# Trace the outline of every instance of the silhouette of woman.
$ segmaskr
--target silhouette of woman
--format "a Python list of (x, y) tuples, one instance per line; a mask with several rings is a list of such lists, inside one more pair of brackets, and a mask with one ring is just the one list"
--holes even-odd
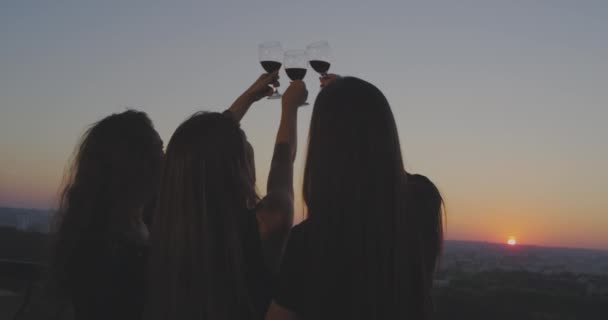
[(253, 162), (253, 151), (238, 123), (253, 103), (263, 97), (273, 93), (268, 85), (277, 81), (277, 73), (262, 75), (225, 113), (202, 112), (194, 114), (177, 128), (168, 144), (156, 215), (151, 234), (148, 297), (144, 315), (144, 319), (262, 319), (270, 302), (273, 283), (273, 272), (277, 267), (283, 244), (292, 222), (293, 206), (293, 164), (296, 148), (297, 109), (306, 99), (307, 94), (303, 81), (294, 81), (284, 94), (282, 100), (282, 114), (268, 180), (267, 196), (260, 201), (255, 189), (255, 170)]
[(130, 110), (118, 114), (113, 114), (94, 124), (85, 134), (77, 150), (57, 214), (56, 228), (51, 266), (51, 281), (54, 292), (71, 300), (75, 319), (137, 319), (141, 317), (143, 306), (147, 236), (148, 231), (142, 219), (142, 210), (158, 191), (162, 158), (162, 142), (146, 113)]
[(416, 195), (403, 166), (400, 143), (394, 118), (388, 102), (382, 93), (372, 84), (353, 77), (337, 78), (320, 91), (315, 103), (310, 126), (309, 143), (304, 175), (303, 192), (308, 211), (308, 219), (292, 229), (281, 266), (279, 285), (266, 319), (428, 319), (432, 308), (430, 293), (431, 285), (427, 260), (435, 259), (438, 252), (433, 247), (427, 252), (428, 230), (423, 230), (421, 222), (425, 214), (417, 212)]

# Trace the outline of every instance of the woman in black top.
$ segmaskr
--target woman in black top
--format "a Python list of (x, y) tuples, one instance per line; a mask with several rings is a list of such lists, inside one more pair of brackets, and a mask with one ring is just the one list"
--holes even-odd
[(284, 94), (282, 114), (271, 167), (268, 179), (267, 195), (261, 202), (255, 191), (255, 170), (253, 162), (253, 151), (238, 123), (253, 102), (272, 93), (268, 85), (277, 81), (278, 73), (262, 75), (225, 113), (197, 113), (179, 126), (168, 144), (156, 215), (151, 234), (148, 292), (144, 318), (168, 320), (207, 319), (262, 319), (270, 302), (273, 283), (272, 273), (277, 267), (283, 244), (292, 221), (293, 207), (293, 161), (295, 156), (297, 109), (306, 100), (307, 92), (302, 81), (294, 81)]
[(428, 319), (431, 310), (429, 265), (427, 257), (439, 254), (433, 249), (425, 253), (425, 242), (430, 232), (422, 225), (423, 212), (418, 212), (413, 185), (409, 185), (409, 176), (404, 170), (398, 133), (390, 106), (383, 94), (372, 84), (353, 77), (335, 79), (320, 92), (315, 103), (310, 126), (308, 153), (305, 168), (303, 189), (305, 202), (308, 208), (308, 219), (292, 229), (281, 267), (279, 285), (267, 317), (272, 320), (295, 319)]
[(139, 319), (143, 308), (147, 230), (142, 218), (143, 209), (156, 193), (160, 176), (162, 157), (162, 141), (145, 113), (130, 110), (122, 113), (109, 116), (95, 124), (87, 131), (77, 151), (57, 215), (57, 229), (54, 235), (54, 248), (51, 267), (51, 286), (53, 298), (64, 297), (71, 303), (75, 319)]

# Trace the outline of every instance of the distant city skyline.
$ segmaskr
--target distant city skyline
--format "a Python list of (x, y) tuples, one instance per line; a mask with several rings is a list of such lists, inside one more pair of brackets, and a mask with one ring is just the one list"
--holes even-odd
[[(263, 71), (257, 56), (257, 43), (269, 40), (281, 40), (285, 49), (303, 48), (316, 40), (328, 40), (334, 53), (330, 72), (358, 76), (377, 85), (389, 99), (398, 125), (407, 171), (428, 175), (441, 189), (447, 204), (447, 238), (505, 243), (512, 236), (521, 244), (608, 249), (608, 150), (606, 140), (608, 133), (608, 1), (452, 1), (412, 2), (367, 1), (355, 5), (347, 0), (286, 3), (277, 1), (234, 2), (230, 1), (181, 2), (111, 1), (64, 1), (60, 3), (6, 0), (0, 7), (0, 206), (39, 208), (56, 208), (59, 188), (69, 158), (87, 126), (109, 114), (133, 107), (148, 112), (166, 145), (178, 123), (197, 110), (223, 111)], [(242, 124), (255, 150), (259, 191), (264, 190), (279, 117), (279, 101), (263, 100), (254, 105)], [(297, 221), (304, 218), (301, 184), (311, 106), (301, 110), (295, 180)], [(317, 74), (310, 67), (305, 79), (310, 91), (308, 101), (312, 104), (318, 92)], [(281, 71), (281, 92), (288, 86), (288, 77)]]

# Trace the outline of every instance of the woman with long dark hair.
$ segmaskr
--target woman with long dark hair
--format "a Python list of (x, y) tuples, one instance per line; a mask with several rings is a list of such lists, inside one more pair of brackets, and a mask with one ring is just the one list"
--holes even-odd
[(431, 312), (431, 271), (429, 255), (435, 257), (440, 253), (433, 248), (426, 252), (429, 230), (425, 230), (422, 222), (426, 213), (420, 212), (413, 186), (409, 184), (409, 174), (405, 173), (397, 128), (389, 103), (381, 92), (372, 84), (353, 77), (338, 78), (321, 90), (315, 103), (310, 126), (309, 143), (304, 175), (303, 192), (308, 211), (308, 218), (291, 231), (280, 273), (280, 284), (266, 319), (427, 319)]
[(76, 152), (58, 210), (51, 266), (51, 285), (54, 293), (70, 300), (76, 319), (140, 319), (143, 308), (147, 229), (141, 217), (144, 208), (157, 192), (162, 160), (162, 141), (145, 113), (131, 110), (118, 114), (113, 114), (94, 124), (85, 134)]
[(145, 319), (171, 320), (206, 319), (262, 319), (270, 302), (273, 280), (272, 273), (277, 267), (284, 240), (291, 225), (293, 210), (293, 162), (295, 157), (297, 109), (306, 100), (307, 92), (302, 81), (294, 81), (282, 96), (282, 114), (267, 186), (267, 196), (260, 200), (255, 189), (255, 170), (253, 162), (253, 151), (238, 123), (254, 101), (273, 93), (268, 85), (277, 81), (277, 73), (262, 76), (224, 113), (204, 112), (196, 113), (180, 125), (172, 136), (167, 148), (157, 210), (151, 234), (148, 292)]

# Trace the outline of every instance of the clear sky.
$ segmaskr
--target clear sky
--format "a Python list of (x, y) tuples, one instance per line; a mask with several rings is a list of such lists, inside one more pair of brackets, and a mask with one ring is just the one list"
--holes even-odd
[[(426, 174), (439, 185), (446, 199), (448, 211), (448, 238), (503, 242), (513, 235), (523, 244), (608, 248), (608, 0), (490, 1), (317, 1), (148, 1), (58, 1), (0, 0), (0, 206), (53, 208), (64, 167), (78, 139), (90, 122), (132, 106), (148, 112), (166, 143), (179, 122), (196, 110), (223, 110), (262, 72), (257, 55), (257, 43), (268, 40), (282, 40), (284, 48), (302, 48), (312, 41), (329, 40), (334, 53), (332, 72), (359, 76), (377, 85), (387, 96), (395, 112), (408, 171)], [(280, 109), (277, 100), (257, 103), (242, 123), (256, 151), (260, 191), (264, 190)], [(299, 194), (311, 107), (302, 110), (299, 124), (300, 141), (295, 182)], [(318, 92), (316, 74), (310, 69), (306, 79), (312, 103)], [(302, 201), (297, 202), (298, 219), (303, 212)]]

